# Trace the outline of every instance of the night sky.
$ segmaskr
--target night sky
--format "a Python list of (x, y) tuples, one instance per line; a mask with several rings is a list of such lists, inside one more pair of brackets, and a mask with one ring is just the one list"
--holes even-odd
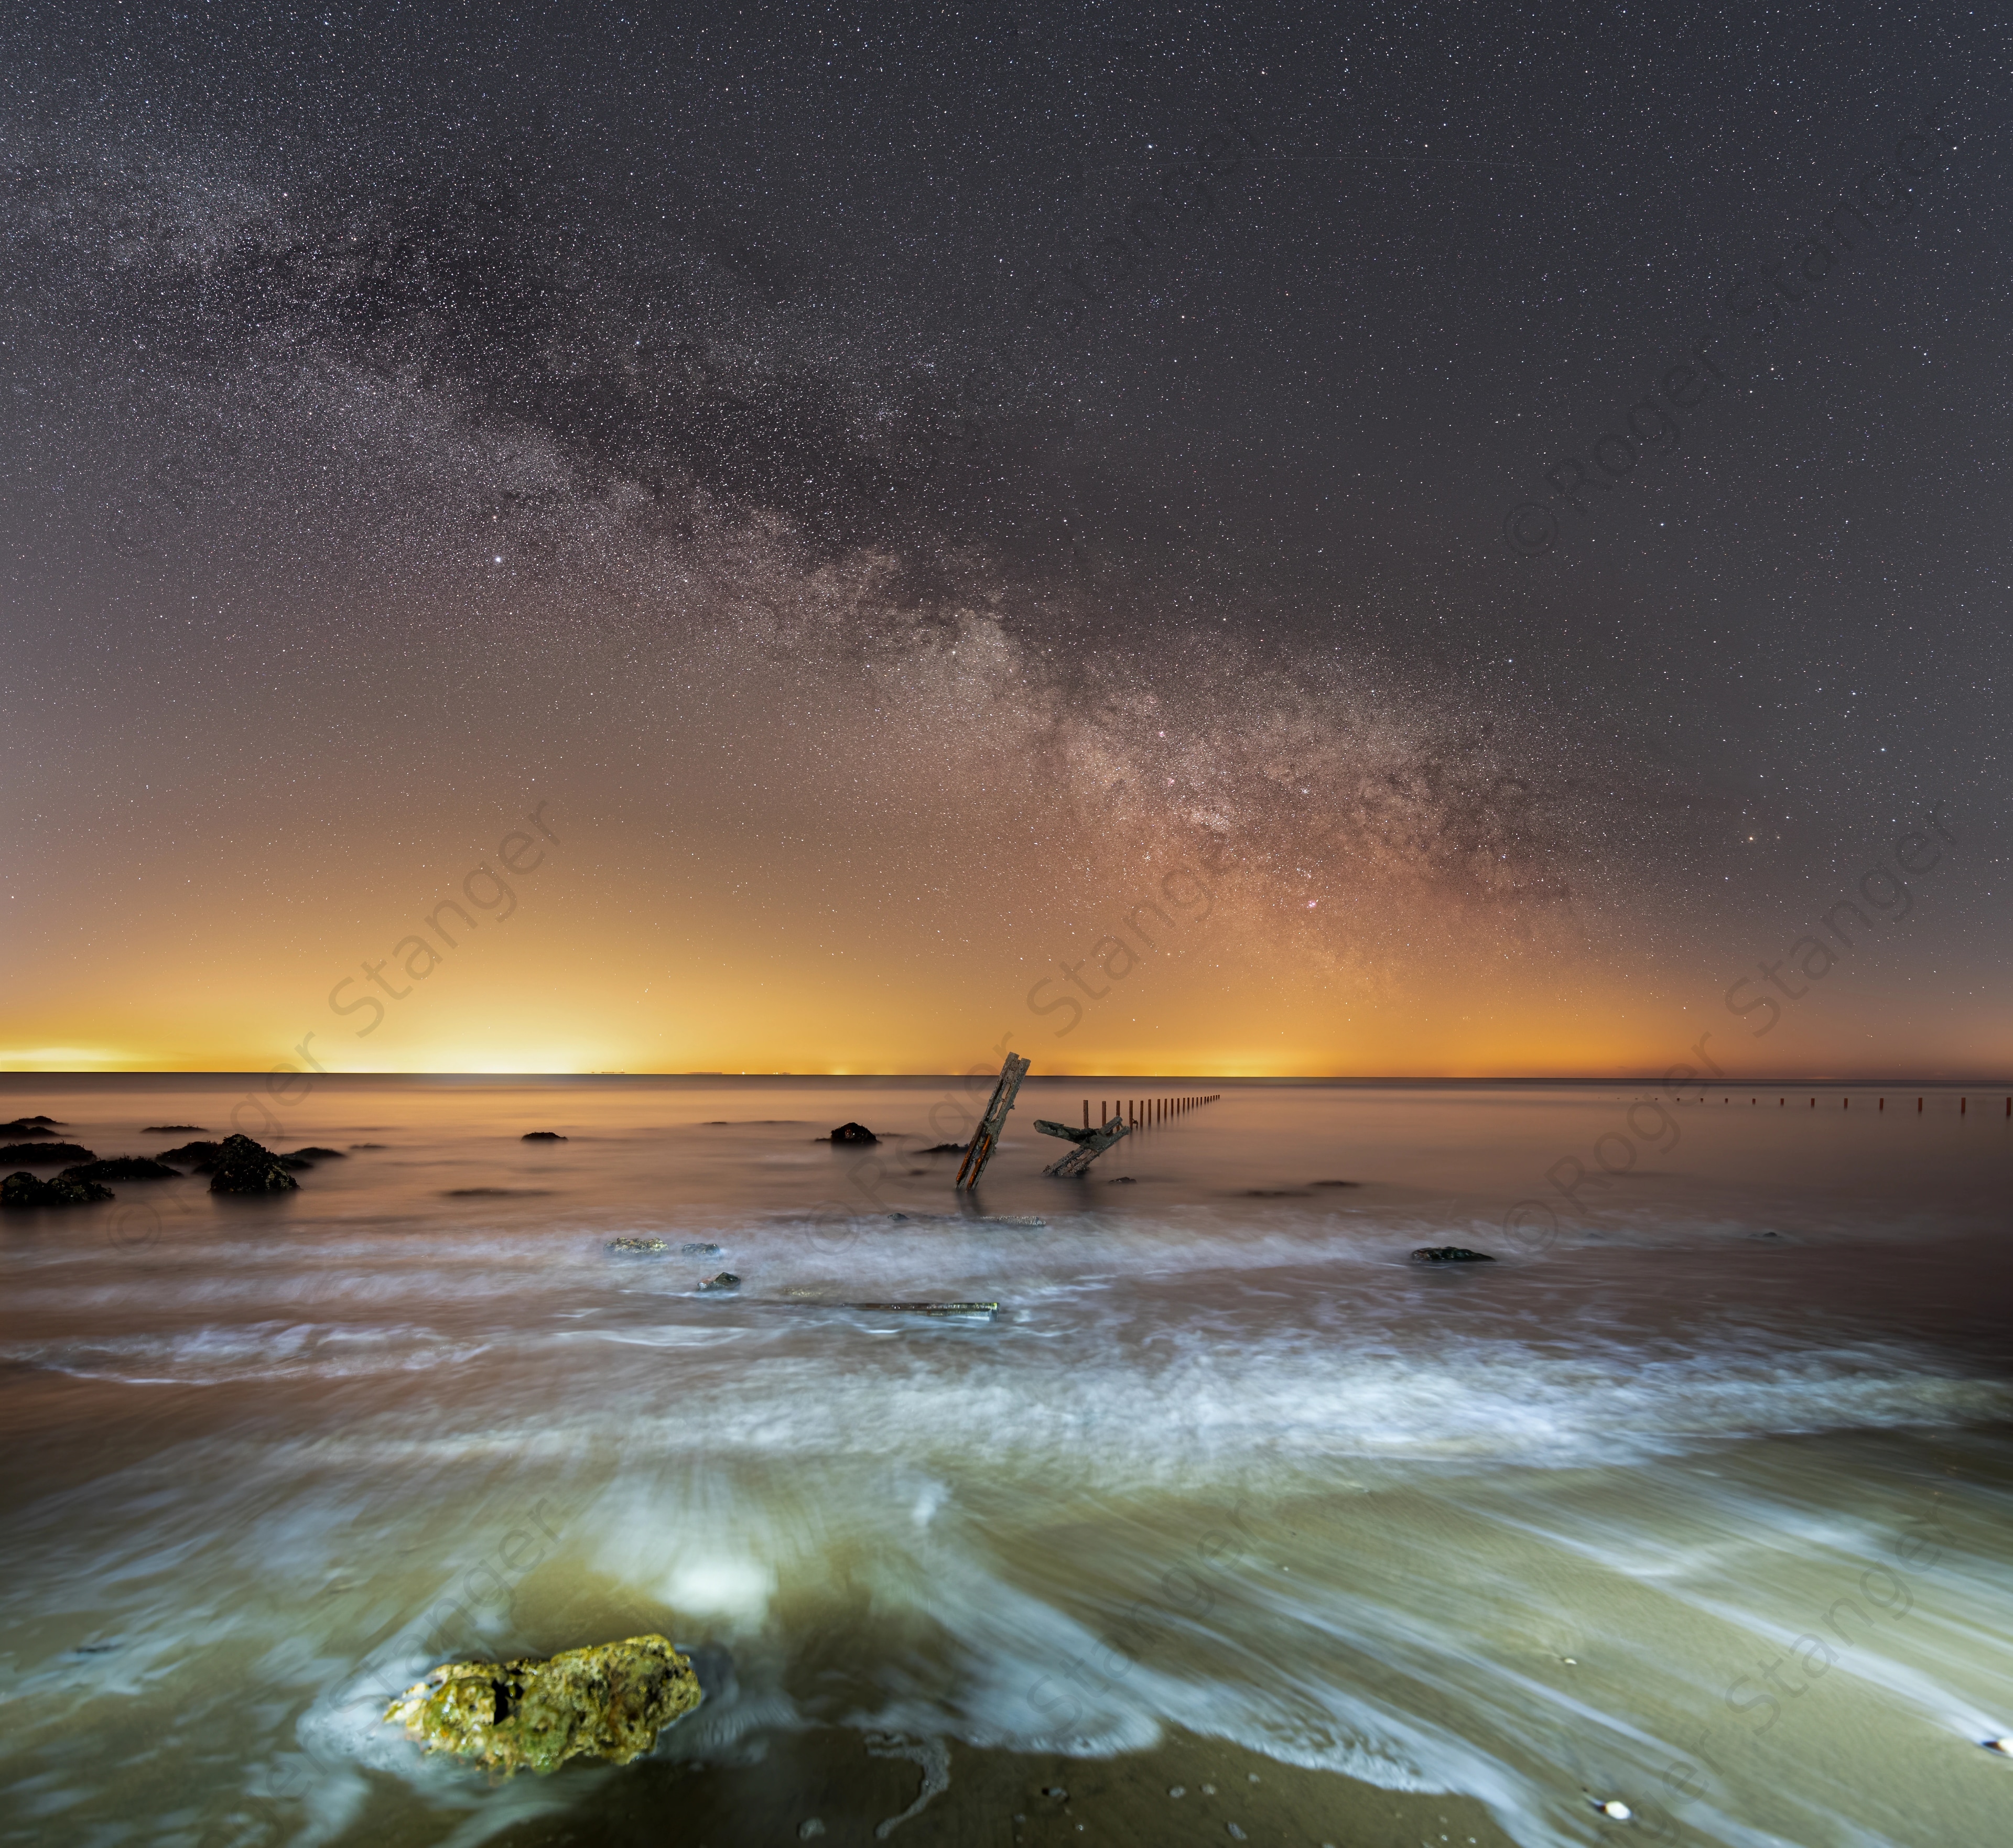
[(4, 1067), (264, 1069), (303, 1042), (331, 1070), (943, 1071), (1024, 1051), (1046, 1072), (1639, 1074), (1707, 1055), (1730, 1073), (1998, 1076), (2013, 1063), (2005, 917), (2013, 20), (1996, 8), (1700, 7), (557, 8), (17, 5), (0, 22), (4, 224)]

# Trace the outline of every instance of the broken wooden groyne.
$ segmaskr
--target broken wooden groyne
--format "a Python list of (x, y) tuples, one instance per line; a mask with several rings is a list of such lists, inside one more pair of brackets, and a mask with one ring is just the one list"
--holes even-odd
[[(1174, 1123), (1194, 1111), (1219, 1100), (1221, 1093), (1176, 1095), (1099, 1102), (1097, 1121), (1102, 1124), (1116, 1118), (1132, 1130), (1146, 1130)], [(1092, 1128), (1091, 1101), (1086, 1098), (1083, 1103), (1083, 1128), (1087, 1131)]]

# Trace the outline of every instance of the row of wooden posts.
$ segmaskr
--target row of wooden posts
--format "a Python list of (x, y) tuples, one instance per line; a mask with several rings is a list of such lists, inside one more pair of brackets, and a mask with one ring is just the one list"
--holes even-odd
[[(1137, 1129), (1160, 1125), (1219, 1099), (1221, 1094), (1202, 1094), (1099, 1102), (1098, 1124), (1109, 1123), (1115, 1115), (1121, 1116), (1128, 1128)], [(1090, 1099), (1083, 1100), (1083, 1126), (1087, 1129), (1092, 1128)]]
[[(2013, 1096), (2004, 1098), (2004, 1116), (2013, 1119)], [(1960, 1114), (1968, 1114), (1968, 1097), (1960, 1096)], [(1924, 1110), (1924, 1098), (1918, 1096), (1916, 1101), (1916, 1112), (1920, 1114)], [(1842, 1108), (1849, 1109), (1851, 1099), (1847, 1095), (1841, 1099)], [(1876, 1109), (1884, 1111), (1885, 1097), (1877, 1099)], [(1809, 1099), (1809, 1108), (1817, 1108), (1818, 1099), (1814, 1096)], [(1779, 1097), (1779, 1107), (1786, 1107), (1786, 1097)], [(1750, 1105), (1758, 1105), (1758, 1096), (1750, 1096)], [(1722, 1103), (1731, 1103), (1730, 1096), (1722, 1096)]]

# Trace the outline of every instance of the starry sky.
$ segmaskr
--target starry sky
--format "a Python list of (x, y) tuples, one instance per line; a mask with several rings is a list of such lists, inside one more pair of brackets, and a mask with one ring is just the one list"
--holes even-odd
[(950, 1071), (1021, 1050), (1050, 1073), (1653, 1074), (1707, 1052), (1730, 1074), (1998, 1076), (2013, 1066), (2005, 895), (2012, 20), (1965, 6), (767, 6), (83, 4), (0, 17), (4, 859), (0, 1068), (263, 1070), (302, 1045), (331, 1070)]

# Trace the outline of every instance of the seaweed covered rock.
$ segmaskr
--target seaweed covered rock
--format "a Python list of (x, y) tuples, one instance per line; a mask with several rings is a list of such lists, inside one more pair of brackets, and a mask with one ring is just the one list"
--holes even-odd
[(94, 1160), (95, 1153), (80, 1145), (60, 1141), (21, 1142), (0, 1147), (0, 1162), (42, 1165), (67, 1165)]
[(251, 1194), (289, 1191), (299, 1185), (281, 1158), (248, 1137), (236, 1134), (224, 1141), (216, 1157), (210, 1187), (213, 1193)]
[(849, 1122), (832, 1131), (826, 1139), (833, 1144), (844, 1146), (877, 1146), (880, 1139), (872, 1131), (856, 1122)]
[(1412, 1252), (1410, 1257), (1413, 1262), (1433, 1264), (1496, 1261), (1489, 1254), (1480, 1253), (1457, 1246), (1421, 1248)]
[(181, 1178), (179, 1170), (145, 1157), (123, 1156), (98, 1160), (64, 1169), (61, 1178), (92, 1182)]
[(403, 1725), (409, 1736), (432, 1752), (450, 1752), (508, 1776), (522, 1768), (549, 1775), (569, 1757), (592, 1755), (624, 1764), (652, 1748), (660, 1729), (699, 1705), (703, 1694), (688, 1660), (663, 1635), (653, 1634), (562, 1653), (545, 1661), (527, 1659), (503, 1664), (463, 1663), (442, 1665), (390, 1704), (384, 1720)]
[(0, 1208), (23, 1209), (65, 1206), (111, 1200), (114, 1196), (109, 1190), (94, 1182), (63, 1175), (45, 1181), (25, 1171), (16, 1171), (0, 1182)]

